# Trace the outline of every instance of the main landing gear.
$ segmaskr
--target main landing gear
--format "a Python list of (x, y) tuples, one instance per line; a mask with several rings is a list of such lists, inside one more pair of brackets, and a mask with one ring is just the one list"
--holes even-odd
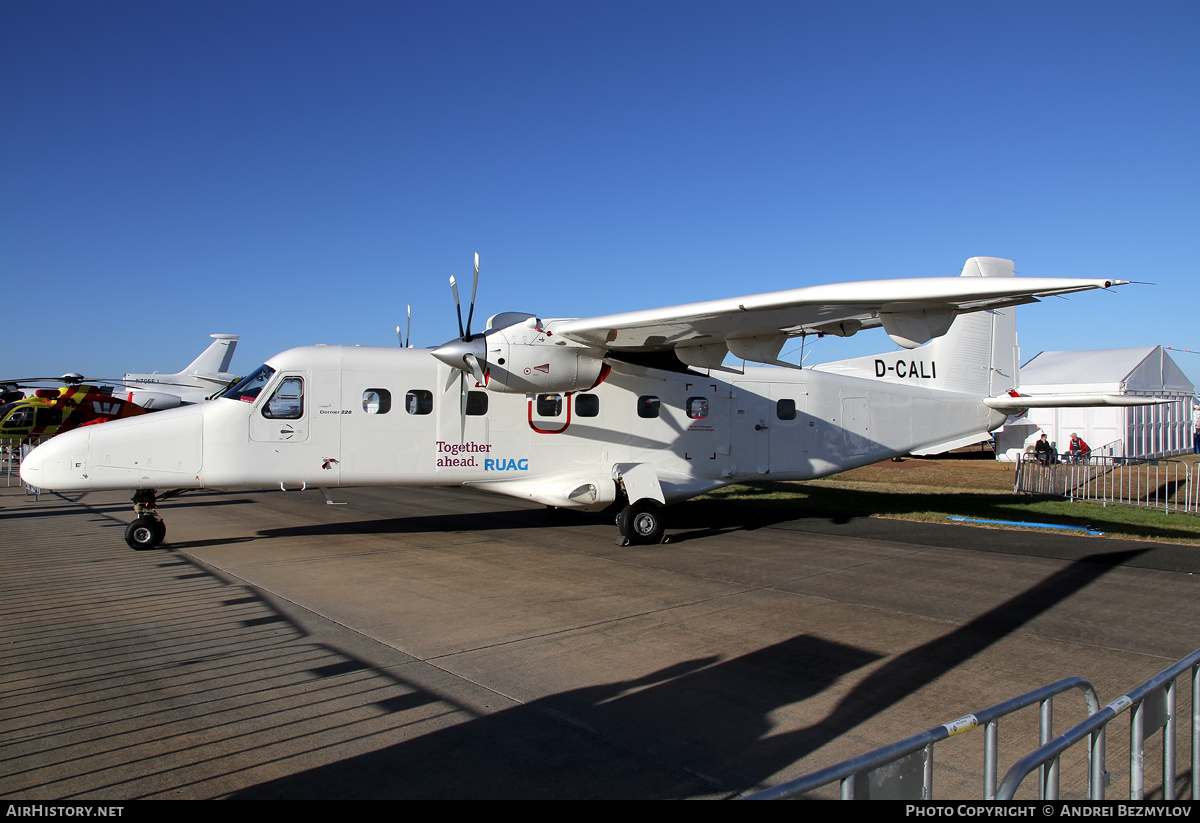
[(653, 500), (642, 499), (626, 506), (619, 514), (616, 521), (621, 535), (615, 542), (620, 546), (657, 544), (668, 542), (664, 535), (664, 526), (661, 514), (661, 507)]
[(136, 517), (127, 527), (124, 534), (126, 543), (135, 550), (147, 550), (155, 548), (164, 540), (166, 533), (166, 525), (155, 509), (158, 501), (180, 494), (185, 490), (175, 490), (159, 496), (155, 490), (138, 490), (133, 497), (134, 508)]

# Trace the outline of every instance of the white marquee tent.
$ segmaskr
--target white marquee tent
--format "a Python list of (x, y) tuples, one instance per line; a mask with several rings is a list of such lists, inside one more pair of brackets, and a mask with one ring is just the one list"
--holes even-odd
[(1154, 406), (1032, 409), (996, 433), (996, 448), (999, 459), (1011, 459), (1043, 431), (1064, 452), (1072, 432), (1078, 433), (1092, 448), (1092, 454), (1134, 458), (1164, 457), (1192, 452), (1191, 408), (1195, 387), (1161, 346), (1101, 350), (1041, 352), (1021, 367), (1019, 393), (1028, 395), (1063, 394), (1117, 394), (1167, 398), (1173, 402)]

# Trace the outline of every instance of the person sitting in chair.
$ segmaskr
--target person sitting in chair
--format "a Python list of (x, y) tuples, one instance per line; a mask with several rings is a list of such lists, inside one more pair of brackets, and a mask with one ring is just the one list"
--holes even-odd
[(1090, 448), (1086, 442), (1075, 433), (1073, 432), (1070, 437), (1068, 453), (1068, 461), (1074, 463), (1082, 463), (1087, 462), (1090, 452)]
[(1035, 446), (1035, 454), (1037, 461), (1040, 465), (1050, 465), (1057, 462), (1054, 446), (1048, 440), (1047, 434), (1043, 433)]

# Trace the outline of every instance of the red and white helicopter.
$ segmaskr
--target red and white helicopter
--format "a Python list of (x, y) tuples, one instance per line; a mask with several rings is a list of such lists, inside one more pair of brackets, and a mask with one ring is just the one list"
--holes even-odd
[[(25, 483), (57, 491), (133, 489), (136, 518), (125, 533), (133, 548), (152, 548), (166, 535), (154, 504), (164, 496), (191, 489), (322, 488), (357, 486), (464, 485), (564, 508), (595, 510), (619, 504), (619, 543), (652, 543), (664, 538), (660, 507), (733, 483), (817, 478), (914, 451), (978, 441), (1031, 401), (1014, 395), (1019, 363), (1013, 307), (1047, 296), (1114, 287), (1129, 281), (1106, 279), (1015, 278), (1012, 260), (974, 256), (957, 277), (882, 280), (825, 285), (584, 319), (543, 319), (524, 313), (495, 314), (481, 333), (471, 332), (474, 302), (458, 339), (433, 349), (315, 346), (291, 349), (272, 358), (212, 402), (66, 433), (36, 448), (20, 466)], [(848, 336), (880, 325), (904, 349), (802, 369), (778, 359), (785, 341), (800, 335)], [(727, 354), (770, 367), (732, 368), (724, 364)], [(1059, 405), (1121, 402), (1095, 398), (1059, 398)]]

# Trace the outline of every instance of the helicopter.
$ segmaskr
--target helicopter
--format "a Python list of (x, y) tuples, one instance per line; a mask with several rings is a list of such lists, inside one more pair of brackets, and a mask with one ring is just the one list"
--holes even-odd
[[(82, 426), (147, 414), (147, 409), (135, 403), (115, 397), (105, 389), (84, 383), (82, 375), (68, 374), (58, 379), (67, 384), (55, 389), (37, 389), (31, 397), (20, 397), (0, 405), (0, 438), (31, 442)], [(18, 381), (4, 383), (6, 398), (19, 393)]]

